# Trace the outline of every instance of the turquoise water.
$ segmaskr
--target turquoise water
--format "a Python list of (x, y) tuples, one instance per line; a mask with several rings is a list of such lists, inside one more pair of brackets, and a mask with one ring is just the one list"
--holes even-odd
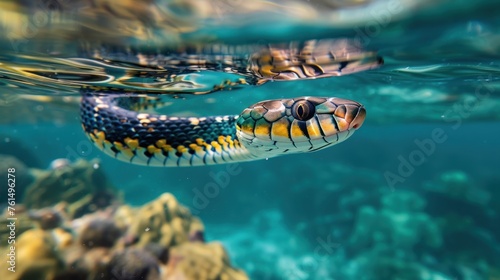
[[(13, 156), (30, 168), (47, 169), (54, 159), (64, 158), (70, 161), (99, 159), (97, 167), (122, 194), (126, 204), (140, 206), (169, 191), (205, 223), (205, 240), (222, 242), (233, 265), (254, 279), (500, 279), (500, 145), (500, 58), (500, 5), (495, 1), (378, 1), (357, 3), (325, 1), (256, 1), (254, 6), (240, 2), (217, 1), (207, 6), (189, 1), (160, 1), (151, 6), (129, 13), (128, 3), (99, 14), (100, 3), (88, 8), (88, 3), (80, 1), (77, 10), (61, 1), (60, 7), (34, 6), (13, 8), (9, 1), (0, 2), (3, 34), (0, 49), (0, 154)], [(166, 98), (168, 114), (201, 116), (223, 114), (239, 114), (244, 108), (260, 100), (308, 95), (340, 97), (355, 100), (365, 105), (368, 115), (363, 126), (345, 143), (317, 152), (228, 165), (181, 168), (156, 168), (132, 165), (109, 157), (93, 146), (81, 129), (78, 110), (79, 81), (113, 83), (123, 88), (162, 90), (157, 80), (131, 75), (140, 85), (131, 86), (116, 80), (127, 73), (127, 67), (145, 70), (145, 66), (134, 64), (99, 65), (92, 55), (98, 48), (103, 58), (127, 50), (156, 52), (195, 42), (199, 44), (262, 45), (323, 38), (352, 38), (367, 51), (376, 51), (386, 62), (379, 68), (344, 76), (292, 81), (270, 81), (260, 86), (245, 85), (204, 95), (178, 94)], [(208, 88), (226, 79), (238, 79), (238, 74), (202, 70), (185, 76)], [(25, 22), (23, 16), (37, 29), (28, 35), (15, 28)], [(172, 17), (167, 21), (157, 20), (166, 13)], [(33, 15), (40, 15), (41, 21), (35, 24)], [(142, 18), (142, 12), (158, 16)]]

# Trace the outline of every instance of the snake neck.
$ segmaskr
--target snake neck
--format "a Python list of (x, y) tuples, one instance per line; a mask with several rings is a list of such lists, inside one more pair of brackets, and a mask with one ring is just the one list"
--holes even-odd
[(114, 94), (98, 95), (92, 92), (83, 92), (81, 106), (81, 120), (85, 132), (93, 143), (100, 149), (109, 155), (120, 160), (135, 164), (153, 166), (197, 166), (246, 161), (256, 159), (241, 143), (237, 138), (235, 124), (238, 116), (221, 116), (197, 118), (179, 118), (162, 115), (139, 113), (131, 110), (137, 106), (138, 102), (122, 95)]

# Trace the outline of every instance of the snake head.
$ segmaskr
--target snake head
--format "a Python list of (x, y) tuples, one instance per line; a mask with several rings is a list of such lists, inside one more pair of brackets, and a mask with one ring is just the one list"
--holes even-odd
[(260, 157), (271, 157), (283, 154), (317, 151), (339, 143), (350, 137), (354, 131), (360, 128), (365, 119), (366, 111), (362, 105), (354, 101), (333, 97), (299, 97), (291, 99), (270, 100), (257, 103), (242, 112), (236, 122), (237, 136), (243, 146), (253, 154)]

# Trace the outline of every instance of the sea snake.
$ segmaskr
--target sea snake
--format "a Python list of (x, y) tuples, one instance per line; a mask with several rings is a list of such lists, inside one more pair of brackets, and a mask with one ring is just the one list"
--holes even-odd
[(100, 95), (94, 92), (83, 93), (81, 108), (81, 118), (84, 130), (94, 144), (106, 153), (117, 159), (136, 164), (155, 166), (194, 166), (236, 162), (270, 158), (280, 155), (316, 151), (339, 143), (350, 137), (363, 123), (366, 113), (365, 108), (357, 102), (338, 98), (301, 97), (290, 99), (269, 100), (257, 103), (247, 108), (239, 115), (182, 118), (140, 113), (132, 110), (132, 102), (120, 102), (120, 99), (128, 99), (119, 94)]
[[(87, 89), (82, 91), (81, 118), (84, 130), (94, 144), (110, 156), (130, 163), (151, 166), (193, 166), (208, 165), (265, 159), (283, 155), (317, 151), (342, 142), (349, 138), (365, 121), (366, 109), (358, 102), (335, 97), (314, 97), (310, 96), (262, 101), (247, 108), (239, 115), (196, 117), (175, 117), (163, 115), (142, 113), (138, 111), (148, 100), (141, 97), (132, 97), (113, 91)], [(292, 80), (321, 77), (339, 76), (377, 67), (382, 63), (382, 59), (372, 54), (351, 53), (337, 46), (333, 50), (327, 41), (319, 43), (309, 41), (300, 49), (272, 49), (252, 55), (244, 70), (240, 59), (237, 72), (251, 73), (255, 79), (255, 84), (261, 84), (268, 80)], [(210, 69), (214, 63), (207, 64), (207, 55), (202, 59), (191, 59), (187, 62), (170, 59), (169, 65), (182, 65), (197, 68)], [(231, 64), (232, 60), (225, 57), (218, 57), (225, 64)]]

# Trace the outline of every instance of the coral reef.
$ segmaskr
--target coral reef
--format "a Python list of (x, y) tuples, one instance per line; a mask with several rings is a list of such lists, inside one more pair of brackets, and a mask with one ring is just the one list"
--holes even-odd
[(468, 268), (485, 275), (490, 268), (500, 267), (500, 222), (500, 212), (498, 211), (499, 197), (493, 195), (495, 189), (488, 190), (476, 182), (465, 172), (458, 170), (452, 170), (441, 173), (437, 179), (424, 184), (423, 189), (428, 204), (427, 211), (438, 222), (443, 233), (443, 243), (442, 250), (447, 252), (447, 258), (446, 262), (455, 275), (459, 273), (453, 269), (455, 263), (461, 263), (463, 268)]
[(166, 275), (167, 279), (218, 279), (222, 280), (243, 279), (247, 279), (246, 275), (241, 271), (231, 267), (227, 254), (221, 244), (213, 242), (208, 244), (200, 243), (184, 243), (178, 246), (173, 247), (170, 252), (169, 261), (167, 264), (167, 271)]
[(54, 161), (48, 170), (28, 169), (11, 157), (7, 157), (9, 165), (19, 169), (19, 175), (24, 170), (35, 177), (33, 182), (26, 190), (23, 204), (16, 204), (15, 241), (15, 251), (10, 248), (8, 241), (11, 234), (7, 212), (0, 220), (1, 229), (0, 234), (0, 254), (6, 255), (14, 251), (15, 265), (15, 274), (7, 269), (12, 266), (8, 261), (0, 263), (0, 279), (6, 280), (25, 279), (145, 279), (151, 280), (198, 279), (240, 280), (248, 279), (243, 271), (233, 268), (225, 251), (221, 244), (216, 242), (205, 243), (204, 226), (199, 218), (193, 216), (189, 210), (180, 204), (172, 194), (164, 193), (154, 200), (138, 208), (132, 207), (122, 203), (118, 192), (109, 182), (101, 171), (97, 162), (78, 161), (73, 163), (63, 159)]
[[(284, 213), (294, 213), (289, 215), (284, 215), (284, 222), (294, 231), (299, 232), (314, 245), (317, 236), (324, 236), (332, 234), (339, 240), (344, 240), (350, 236), (356, 214), (359, 208), (368, 205), (378, 205), (380, 197), (385, 190), (379, 186), (384, 186), (384, 180), (381, 174), (369, 169), (358, 168), (356, 176), (352, 174), (353, 169), (347, 165), (334, 163), (319, 171), (311, 167), (307, 170), (296, 170), (297, 173), (304, 172), (312, 174), (321, 182), (328, 182), (324, 185), (318, 184), (310, 185), (308, 176), (301, 177), (304, 182), (289, 183), (296, 188), (292, 188), (286, 199), (282, 200), (280, 207)], [(297, 211), (297, 206), (302, 204), (307, 200), (307, 207), (302, 207), (301, 211)], [(336, 180), (331, 179), (333, 173)]]
[[(0, 264), (0, 278), (5, 280), (16, 279), (122, 279), (164, 279), (168, 280), (181, 279), (207, 280), (212, 279), (229, 280), (248, 279), (244, 272), (232, 267), (227, 254), (221, 244), (216, 242), (205, 243), (203, 235), (204, 227), (200, 220), (192, 215), (184, 206), (180, 205), (173, 195), (165, 193), (153, 201), (139, 208), (133, 208), (127, 205), (114, 205), (84, 215), (78, 218), (73, 218), (65, 207), (58, 206), (39, 210), (33, 210), (26, 215), (17, 217), (20, 224), (30, 219), (32, 228), (25, 231), (18, 236), (16, 257), (19, 263), (15, 273), (10, 273), (4, 263)], [(1, 253), (5, 255), (9, 248), (3, 248)]]
[(111, 259), (107, 266), (106, 272), (107, 278), (112, 279), (114, 278), (126, 280), (145, 279), (160, 279), (160, 268), (158, 259), (148, 251), (132, 248), (123, 250), (120, 254), (115, 254)]
[[(16, 241), (16, 257), (17, 261), (15, 267), (15, 272), (11, 272), (4, 266), (9, 264), (4, 262), (0, 266), (1, 270), (0, 274), (0, 278), (5, 280), (22, 279), (53, 279), (58, 273), (62, 271), (64, 266), (63, 261), (57, 250), (59, 245), (55, 243), (55, 235), (62, 235), (57, 238), (71, 238), (68, 233), (61, 230), (53, 232), (40, 229), (30, 229), (21, 234)], [(4, 250), (1, 250), (3, 255), (5, 255)]]
[(98, 167), (98, 162), (89, 162), (80, 160), (72, 164), (60, 165), (53, 169), (33, 171), (36, 178), (34, 182), (27, 187), (23, 204), (29, 209), (39, 209), (53, 206), (59, 203), (66, 204), (68, 215), (73, 218), (79, 217), (85, 214), (93, 212), (99, 209), (103, 209), (111, 204), (117, 199), (118, 193), (111, 185), (102, 172)]
[[(301, 171), (310, 175), (299, 177), (295, 183), (289, 182), (286, 195), (280, 201), (280, 208), (267, 212), (256, 213), (251, 221), (244, 227), (232, 228), (226, 225), (219, 235), (224, 237), (223, 241), (234, 255), (233, 260), (247, 272), (252, 279), (279, 279), (294, 280), (317, 279), (367, 279), (371, 280), (406, 279), (424, 280), (431, 279), (499, 279), (500, 234), (498, 192), (494, 177), (484, 184), (470, 173), (458, 170), (436, 172), (435, 178), (429, 181), (414, 182), (396, 189), (389, 189), (382, 176), (373, 169), (354, 168), (343, 164), (332, 164), (327, 168), (321, 170), (305, 167)], [(325, 184), (311, 185), (306, 181), (312, 176)], [(210, 225), (212, 235), (215, 228)]]
[(135, 211), (126, 205), (117, 210), (116, 219), (122, 228), (125, 225), (129, 225), (127, 233), (130, 236), (136, 238), (137, 245), (143, 247), (151, 243), (158, 243), (168, 247), (183, 243), (188, 241), (203, 233), (204, 229), (200, 220), (196, 217), (192, 216), (187, 208), (179, 204), (173, 195), (169, 194), (163, 194), (154, 201)]
[(425, 202), (421, 196), (413, 192), (405, 191), (397, 191), (382, 196), (380, 209), (370, 206), (364, 206), (359, 210), (351, 236), (346, 245), (346, 252), (352, 263), (356, 263), (356, 270), (348, 271), (350, 278), (358, 278), (368, 274), (368, 279), (422, 279), (421, 275), (427, 274), (433, 275), (437, 273), (427, 269), (420, 264), (425, 262), (426, 253), (430, 252), (442, 246), (443, 239), (439, 224), (430, 216), (424, 212)]
[[(498, 192), (494, 187), (498, 181), (495, 176), (487, 186), (469, 173), (459, 170), (451, 170), (437, 173), (435, 178), (419, 185), (415, 183), (394, 190), (387, 187), (381, 174), (372, 169), (353, 168), (343, 164), (332, 164), (323, 170), (298, 168), (292, 172), (308, 172), (324, 184), (310, 185), (306, 175), (294, 182), (286, 182), (286, 196), (282, 190), (276, 190), (276, 207), (265, 211), (253, 211), (253, 219), (239, 221), (239, 226), (210, 224), (210, 232), (205, 232), (204, 224), (171, 194), (165, 193), (141, 207), (133, 207), (122, 203), (117, 192), (102, 176), (94, 163), (59, 160), (50, 165), (51, 170), (40, 171), (24, 168), (37, 179), (29, 188), (30, 200), (37, 204), (17, 205), (18, 219), (16, 227), (19, 265), (15, 274), (4, 274), (6, 263), (0, 264), (0, 279), (161, 279), (248, 279), (245, 273), (232, 265), (224, 248), (228, 248), (235, 265), (244, 269), (251, 279), (294, 280), (317, 279), (408, 279), (412, 280), (443, 279), (499, 279), (500, 234)], [(0, 218), (0, 241), (5, 245), (8, 236), (7, 219)], [(222, 239), (224, 246), (217, 242), (206, 242), (206, 240)], [(8, 254), (8, 248), (0, 248), (0, 254)], [(245, 197), (230, 202), (237, 205)], [(101, 189), (86, 184), (98, 184)]]
[(358, 253), (370, 248), (378, 246), (383, 246), (404, 251), (413, 251), (417, 245), (433, 248), (439, 247), (443, 241), (437, 224), (433, 221), (429, 215), (424, 212), (425, 201), (417, 194), (410, 192), (398, 191), (400, 192), (389, 193), (382, 197), (381, 201), (382, 207), (378, 210), (371, 206), (364, 206), (359, 210), (353, 231), (349, 241), (350, 247), (353, 253)]

